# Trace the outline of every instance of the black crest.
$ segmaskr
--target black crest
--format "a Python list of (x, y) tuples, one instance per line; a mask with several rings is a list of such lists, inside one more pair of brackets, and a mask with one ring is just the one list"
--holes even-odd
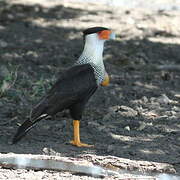
[(93, 28), (89, 28), (83, 31), (84, 36), (86, 36), (86, 35), (95, 33), (105, 30), (110, 30), (108, 28), (102, 27), (91, 27)]

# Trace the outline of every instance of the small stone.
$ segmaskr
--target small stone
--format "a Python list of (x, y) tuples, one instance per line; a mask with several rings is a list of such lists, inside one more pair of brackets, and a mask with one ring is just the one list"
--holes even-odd
[[(119, 113), (123, 116), (126, 116), (126, 117), (133, 117), (136, 116), (138, 114), (137, 111), (134, 110), (131, 108), (126, 106), (120, 106), (120, 109), (118, 110)], [(119, 111), (119, 110), (121, 110)]]
[(145, 123), (141, 123), (140, 127), (137, 129), (141, 131), (142, 130), (146, 128), (146, 124)]
[(171, 109), (177, 112), (180, 112), (180, 107), (175, 106)]
[(42, 151), (44, 152), (42, 153), (49, 154), (49, 149), (45, 147), (45, 149), (44, 147)]
[(42, 43), (44, 41), (42, 39), (38, 39), (34, 41), (37, 43)]
[(108, 153), (113, 151), (114, 147), (114, 145), (108, 145), (107, 150)]
[(180, 98), (180, 94), (175, 94), (174, 96), (178, 98)]
[(3, 92), (7, 91), (10, 87), (11, 86), (10, 83), (6, 82), (8, 81), (3, 81), (3, 83), (0, 89), (2, 93)]
[(161, 104), (167, 104), (171, 103), (171, 100), (164, 94), (163, 94), (156, 100)]
[(148, 103), (148, 99), (145, 95), (144, 97), (143, 95), (142, 100), (145, 104)]
[(177, 115), (176, 114), (176, 112), (174, 111), (166, 111), (166, 115), (171, 116)]
[(162, 71), (161, 73), (161, 77), (164, 81), (168, 81), (172, 79), (172, 74), (171, 74), (168, 72), (166, 72)]
[(131, 130), (129, 126), (126, 126), (124, 129), (128, 131), (130, 131)]
[(136, 111), (133, 109), (129, 107), (123, 105), (121, 106), (114, 106), (109, 108), (109, 112), (112, 114), (117, 113), (121, 114), (123, 116), (132, 117), (137, 115), (137, 111)]
[(100, 125), (100, 124), (96, 122), (90, 122), (92, 121), (88, 122), (88, 125), (94, 127), (99, 127)]
[(4, 26), (0, 25), (0, 30), (5, 30), (6, 28)]
[(4, 48), (8, 46), (8, 43), (2, 40), (0, 40), (0, 48)]

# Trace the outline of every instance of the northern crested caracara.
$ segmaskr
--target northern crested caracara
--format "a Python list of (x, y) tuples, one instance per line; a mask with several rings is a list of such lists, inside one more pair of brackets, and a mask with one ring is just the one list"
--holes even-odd
[(50, 90), (31, 111), (30, 118), (23, 123), (18, 129), (13, 139), (12, 143), (17, 143), (35, 124), (35, 123), (50, 116), (52, 116), (61, 111), (65, 109), (69, 109), (71, 117), (73, 118), (74, 138), (71, 142), (74, 145), (80, 147), (91, 147), (91, 145), (81, 143), (79, 130), (80, 122), (85, 105), (89, 99), (95, 92), (99, 86), (107, 86), (109, 83), (109, 77), (105, 69), (103, 61), (103, 54), (104, 42), (109, 39), (114, 39), (115, 35), (110, 29), (103, 27), (93, 27), (83, 31), (85, 42), (84, 49), (78, 60), (76, 62), (71, 68), (64, 72), (58, 80), (53, 86)]

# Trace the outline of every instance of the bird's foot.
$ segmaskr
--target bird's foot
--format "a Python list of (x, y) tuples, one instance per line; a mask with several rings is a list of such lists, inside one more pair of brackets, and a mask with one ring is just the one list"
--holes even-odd
[(71, 143), (71, 144), (78, 147), (94, 147), (94, 145), (84, 144), (86, 143), (82, 143), (79, 141), (75, 141), (73, 140), (69, 142)]

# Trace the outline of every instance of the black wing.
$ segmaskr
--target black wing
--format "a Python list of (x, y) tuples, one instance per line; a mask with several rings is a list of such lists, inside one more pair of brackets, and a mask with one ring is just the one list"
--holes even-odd
[(30, 120), (25, 121), (18, 129), (18, 130), (13, 140), (13, 143), (15, 143), (19, 140), (32, 128), (35, 123), (46, 117), (50, 115), (54, 115), (64, 109), (70, 109), (71, 111), (71, 115), (74, 116), (74, 111), (78, 110), (80, 107), (80, 114), (83, 108), (82, 107), (96, 90), (98, 86), (97, 85), (95, 77), (93, 68), (88, 64), (83, 64), (85, 65), (78, 65), (71, 68), (62, 74), (62, 75), (59, 79), (50, 90), (44, 98), (42, 98), (38, 104), (32, 109)]
[(44, 98), (36, 105), (32, 111), (31, 118), (31, 119), (35, 119), (44, 114), (51, 115), (55, 115), (56, 113), (69, 108), (73, 105), (82, 101), (93, 94), (97, 88), (97, 85), (95, 77), (93, 68), (88, 64), (83, 64), (85, 65), (81, 65), (75, 66), (66, 71), (59, 79), (54, 85)]

